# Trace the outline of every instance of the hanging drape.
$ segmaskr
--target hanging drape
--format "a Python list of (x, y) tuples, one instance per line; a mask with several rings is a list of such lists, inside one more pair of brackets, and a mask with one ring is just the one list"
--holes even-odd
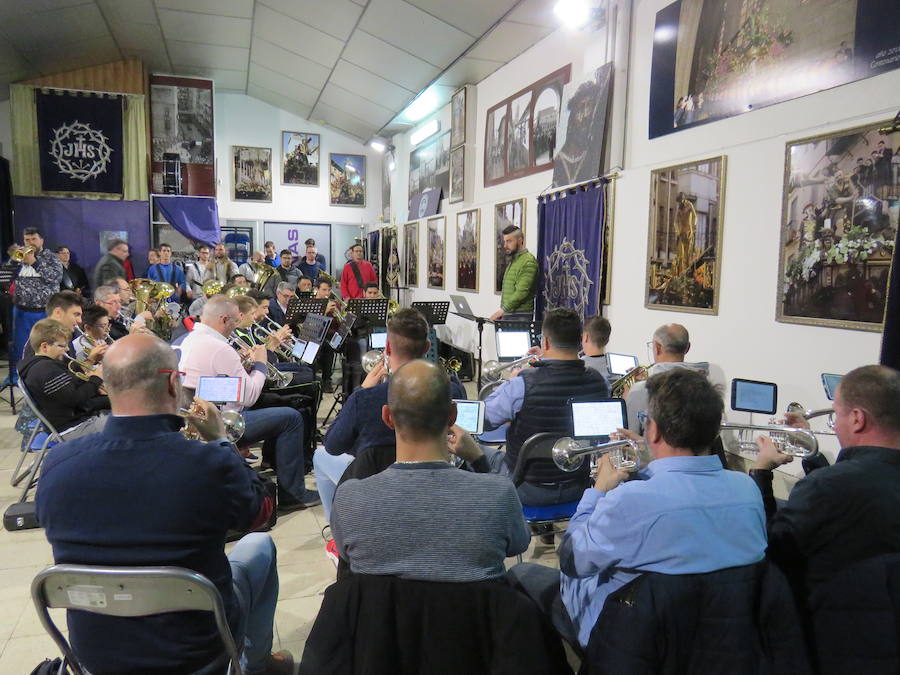
[(213, 246), (222, 240), (216, 200), (211, 197), (157, 196), (154, 201), (167, 221), (171, 224), (173, 228), (190, 240), (198, 241), (208, 245)]
[[(36, 106), (33, 86), (12, 84), (10, 88), (10, 102), (13, 152), (13, 188), (16, 195), (25, 196), (41, 196), (70, 197), (97, 199), (119, 199), (119, 197), (106, 194), (77, 193), (67, 194), (55, 192), (51, 195), (42, 191), (41, 186)], [(148, 133), (145, 96), (132, 94), (122, 94), (124, 99), (123, 120), (123, 199), (127, 201), (148, 200)]]
[(900, 233), (898, 233), (891, 265), (889, 285), (881, 350), (880, 364), (900, 370), (900, 264), (898, 264), (898, 247), (900, 247)]
[(544, 312), (557, 307), (568, 307), (576, 310), (583, 319), (598, 314), (602, 287), (602, 275), (604, 250), (604, 232), (606, 220), (606, 180), (600, 180), (540, 197), (538, 205), (538, 248), (537, 257), (540, 271), (536, 295), (537, 321), (541, 320)]

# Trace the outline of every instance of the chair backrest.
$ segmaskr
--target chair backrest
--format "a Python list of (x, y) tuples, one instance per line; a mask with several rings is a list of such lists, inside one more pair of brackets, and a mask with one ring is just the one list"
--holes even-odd
[(239, 652), (229, 627), (223, 601), (215, 585), (202, 575), (192, 570), (176, 567), (112, 567), (63, 564), (51, 566), (39, 573), (32, 582), (32, 599), (42, 624), (70, 663), (77, 664), (77, 657), (50, 617), (47, 608), (61, 608), (117, 617), (141, 617), (170, 612), (189, 611), (208, 611), (213, 613), (226, 652), (231, 662), (232, 673), (241, 675)]
[(538, 460), (547, 460), (552, 461), (552, 449), (554, 444), (563, 436), (559, 433), (547, 432), (542, 432), (530, 436), (523, 444), (519, 452), (514, 470), (511, 477), (514, 484), (518, 486), (525, 482), (530, 464)]
[(483, 386), (480, 390), (478, 394), (478, 399), (484, 401), (491, 394), (501, 385), (506, 381), (501, 379), (487, 384)]
[(36, 404), (34, 399), (28, 390), (23, 377), (19, 376), (18, 386), (23, 396), (23, 398), (40, 422), (48, 431), (51, 436), (54, 436), (57, 441), (61, 441), (62, 437), (60, 434), (47, 419)]

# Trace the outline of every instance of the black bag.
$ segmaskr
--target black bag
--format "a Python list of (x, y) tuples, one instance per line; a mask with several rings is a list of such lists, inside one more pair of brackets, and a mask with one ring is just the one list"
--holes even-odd
[[(277, 483), (267, 476), (260, 476), (264, 483), (267, 493), (271, 500), (272, 504), (272, 511), (268, 521), (253, 531), (256, 532), (267, 532), (273, 528), (277, 521)], [(226, 543), (230, 543), (239, 539), (249, 532), (239, 531), (241, 530), (230, 530), (226, 536)]]
[(8, 531), (13, 531), (40, 528), (36, 515), (36, 510), (35, 503), (31, 501), (13, 503), (5, 510), (3, 518), (4, 528)]
[(30, 675), (61, 675), (69, 672), (68, 667), (64, 668), (62, 659), (58, 657), (52, 660), (46, 659), (32, 670)]

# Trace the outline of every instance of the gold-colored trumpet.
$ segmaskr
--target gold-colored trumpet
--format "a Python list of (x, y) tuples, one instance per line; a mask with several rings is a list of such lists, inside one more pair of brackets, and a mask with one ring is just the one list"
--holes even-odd
[(67, 353), (64, 353), (64, 357), (68, 360), (68, 371), (83, 381), (89, 381), (92, 376), (96, 376), (94, 372), (97, 366), (85, 360), (80, 360), (71, 356)]
[(456, 357), (451, 357), (450, 359), (446, 359), (442, 357), (440, 357), (439, 361), (442, 367), (444, 367), (448, 374), (458, 374), (462, 367), (462, 363), (460, 359)]
[(624, 398), (633, 385), (637, 382), (646, 379), (649, 371), (649, 366), (637, 365), (626, 372), (624, 375), (613, 382), (610, 389), (612, 398)]
[(205, 296), (210, 297), (221, 292), (224, 286), (223, 282), (217, 279), (209, 279), (202, 284), (202, 291)]
[(503, 371), (517, 367), (523, 367), (530, 362), (539, 360), (539, 357), (535, 355), (527, 355), (514, 361), (506, 363), (502, 363), (495, 360), (489, 360), (485, 362), (482, 367), (482, 379), (489, 382), (498, 380), (501, 378)]
[(24, 246), (26, 247), (15, 250), (11, 255), (11, 259), (22, 263), (26, 255), (33, 254), (37, 249), (33, 246)]
[(742, 451), (758, 452), (758, 447), (753, 436), (753, 432), (766, 432), (779, 452), (785, 454), (800, 458), (809, 458), (818, 454), (818, 442), (813, 432), (808, 429), (778, 425), (762, 425), (727, 423), (722, 423), (720, 429), (720, 436), (724, 448), (729, 451), (735, 453)]
[[(185, 437), (191, 440), (200, 440), (200, 435), (190, 423), (190, 417), (204, 422), (207, 418), (206, 410), (198, 399), (194, 399), (189, 407), (180, 407), (177, 414), (187, 420), (182, 432)], [(235, 444), (242, 436), (245, 430), (246, 423), (242, 415), (236, 411), (221, 411), (221, 416), (226, 430), (227, 438)]]
[(568, 472), (576, 471), (582, 466), (586, 458), (610, 454), (613, 464), (619, 471), (634, 472), (640, 469), (642, 462), (642, 455), (647, 455), (645, 442), (626, 439), (583, 445), (571, 437), (562, 437), (554, 444), (551, 451), (551, 457), (556, 466), (562, 470)]

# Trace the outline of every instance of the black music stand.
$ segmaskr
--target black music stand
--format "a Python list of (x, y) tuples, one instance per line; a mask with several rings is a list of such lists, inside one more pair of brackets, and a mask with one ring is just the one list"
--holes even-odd
[(418, 310), (425, 318), (430, 327), (432, 326), (445, 324), (450, 305), (449, 301), (438, 301), (434, 302), (418, 301), (411, 304), (411, 308)]
[(493, 323), (493, 321), (484, 317), (475, 316), (470, 307), (466, 299), (462, 296), (457, 296), (451, 295), (454, 306), (458, 311), (452, 313), (463, 318), (475, 322), (477, 326), (478, 338), (478, 355), (477, 390), (480, 391), (482, 386), (482, 364), (483, 332), (485, 323)]
[(302, 323), (307, 314), (325, 315), (328, 299), (303, 298), (294, 297), (289, 301), (285, 315), (285, 323), (291, 325), (296, 325)]
[(363, 317), (369, 320), (369, 325), (380, 326), (386, 326), (388, 307), (388, 300), (384, 298), (354, 298), (347, 301), (347, 311), (359, 317)]
[(324, 341), (325, 335), (332, 321), (331, 317), (328, 317), (318, 313), (307, 313), (303, 322), (299, 327), (297, 338), (306, 342), (315, 342), (321, 345)]

